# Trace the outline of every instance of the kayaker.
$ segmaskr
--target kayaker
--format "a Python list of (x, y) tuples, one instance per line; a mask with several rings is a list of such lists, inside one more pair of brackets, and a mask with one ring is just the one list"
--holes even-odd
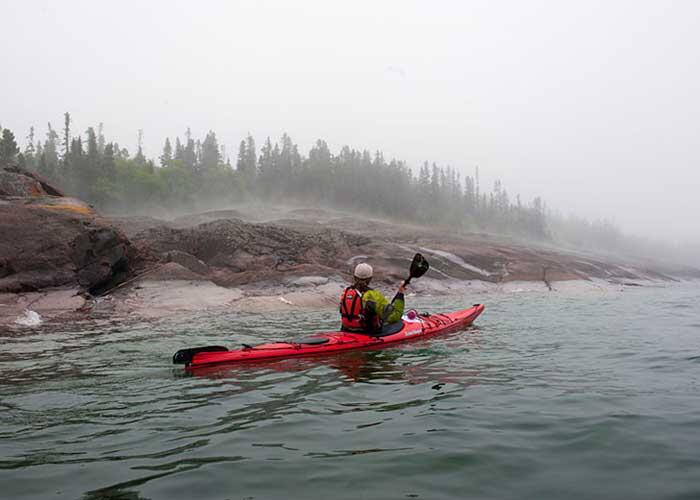
[(373, 267), (366, 263), (360, 263), (355, 267), (353, 275), (353, 283), (343, 291), (340, 302), (341, 330), (353, 332), (362, 332), (372, 335), (376, 335), (380, 333), (383, 325), (397, 322), (401, 319), (404, 309), (404, 297), (405, 287), (403, 281), (391, 302), (380, 292), (369, 287), (373, 274)]

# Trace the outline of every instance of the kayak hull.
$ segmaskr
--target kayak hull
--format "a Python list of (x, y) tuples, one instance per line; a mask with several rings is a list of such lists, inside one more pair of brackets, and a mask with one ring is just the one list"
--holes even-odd
[(194, 370), (198, 368), (224, 364), (233, 364), (308, 356), (315, 356), (353, 350), (370, 349), (380, 349), (394, 344), (433, 336), (458, 330), (468, 326), (483, 312), (485, 305), (476, 303), (473, 307), (455, 312), (442, 314), (419, 315), (414, 319), (404, 319), (403, 324), (398, 331), (379, 337), (370, 336), (358, 333), (340, 332), (318, 333), (297, 341), (277, 342), (248, 346), (235, 350), (229, 350), (223, 347), (215, 346), (178, 351), (173, 358), (175, 363), (184, 364), (187, 370)]

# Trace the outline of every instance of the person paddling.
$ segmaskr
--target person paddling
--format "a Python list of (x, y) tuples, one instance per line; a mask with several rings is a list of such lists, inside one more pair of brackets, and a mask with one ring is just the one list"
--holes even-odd
[(402, 282), (394, 298), (390, 303), (382, 293), (369, 287), (373, 274), (373, 267), (366, 263), (360, 263), (355, 267), (353, 275), (353, 283), (343, 291), (340, 302), (341, 326), (342, 331), (366, 333), (370, 335), (379, 335), (384, 324), (388, 325), (400, 321), (404, 310), (404, 302), (405, 282)]

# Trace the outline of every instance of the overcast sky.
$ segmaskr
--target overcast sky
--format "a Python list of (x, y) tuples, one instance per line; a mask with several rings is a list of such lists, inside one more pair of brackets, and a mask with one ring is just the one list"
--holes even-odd
[(0, 82), (0, 124), (23, 138), (32, 124), (43, 138), (48, 120), (60, 130), (65, 110), (73, 115), (77, 132), (104, 121), (106, 137), (134, 151), (139, 128), (144, 130), (145, 154), (156, 158), (166, 136), (181, 136), (188, 125), (199, 138), (212, 128), (234, 161), (238, 143), (249, 131), (258, 141), (288, 132), (305, 154), (316, 138), (325, 138), (334, 152), (344, 144), (406, 160), (413, 168), (428, 160), (470, 171), (479, 164), (485, 183), (500, 178), (511, 194), (519, 192), (526, 200), (541, 194), (550, 207), (591, 218), (606, 217), (633, 233), (699, 241), (700, 164), (700, 2), (664, 1), (381, 1), (117, 2), (0, 0), (2, 67)]

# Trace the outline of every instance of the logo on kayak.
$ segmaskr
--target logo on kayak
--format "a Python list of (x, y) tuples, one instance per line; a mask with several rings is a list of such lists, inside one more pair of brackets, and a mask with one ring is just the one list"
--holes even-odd
[(404, 336), (407, 337), (422, 333), (422, 329), (417, 329), (413, 330), (405, 331)]

